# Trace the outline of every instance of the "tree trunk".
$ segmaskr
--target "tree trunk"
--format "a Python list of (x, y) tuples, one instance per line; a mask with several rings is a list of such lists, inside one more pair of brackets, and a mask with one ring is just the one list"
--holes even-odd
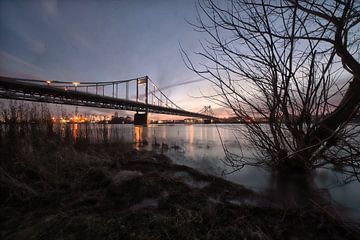
[(333, 146), (337, 141), (336, 137), (334, 133), (342, 124), (347, 122), (353, 118), (359, 109), (360, 103), (360, 65), (354, 57), (350, 53), (347, 48), (346, 43), (343, 43), (344, 31), (345, 24), (343, 21), (336, 24), (335, 40), (334, 47), (337, 55), (339, 56), (344, 67), (351, 71), (353, 75), (353, 79), (350, 83), (345, 95), (336, 109), (328, 116), (316, 126), (314, 130), (310, 132), (306, 142), (308, 146), (314, 146), (315, 149), (319, 147), (322, 142), (326, 141), (326, 146), (329, 147)]
[(336, 136), (334, 133), (340, 125), (347, 122), (353, 118), (357, 112), (359, 108), (360, 104), (360, 79), (356, 78), (351, 82), (347, 91), (344, 97), (337, 108), (316, 126), (313, 131), (310, 132), (305, 141), (307, 146), (311, 146), (315, 145), (318, 147), (322, 142), (327, 141), (327, 146), (329, 147), (335, 144), (336, 140)]

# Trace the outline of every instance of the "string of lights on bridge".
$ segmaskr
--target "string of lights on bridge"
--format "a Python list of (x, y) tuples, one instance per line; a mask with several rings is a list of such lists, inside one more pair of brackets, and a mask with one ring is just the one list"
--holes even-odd
[[(125, 80), (121, 80), (106, 82), (88, 82), (66, 81), (45, 80), (17, 78), (0, 76), (0, 98), (29, 101), (71, 105), (89, 107), (122, 110), (132, 111), (136, 112), (135, 117), (145, 117), (140, 121), (144, 123), (147, 118), (147, 113), (152, 113), (193, 117), (203, 119), (216, 119), (215, 115), (210, 111), (210, 107), (202, 109), (206, 111), (194, 112), (188, 111), (180, 107), (167, 97), (161, 89), (147, 76)], [(131, 97), (129, 93), (136, 92)], [(132, 87), (135, 83), (135, 89)]]
[[(131, 98), (129, 95), (129, 86), (132, 82), (136, 84), (136, 97), (135, 101), (146, 101), (146, 97), (149, 104), (182, 110), (184, 109), (180, 107), (164, 94), (162, 90), (147, 76), (136, 78), (131, 79), (101, 82), (89, 82), (67, 81), (45, 80), (32, 80), (26, 79), (26, 82), (34, 82), (54, 87), (64, 88), (62, 89), (66, 90), (70, 90), (83, 92), (90, 93), (97, 95), (108, 96), (115, 98), (120, 98), (119, 94), (119, 90), (122, 90), (121, 86), (125, 85), (125, 93), (124, 99), (131, 100)], [(148, 87), (143, 95), (139, 93), (139, 87), (143, 86)]]

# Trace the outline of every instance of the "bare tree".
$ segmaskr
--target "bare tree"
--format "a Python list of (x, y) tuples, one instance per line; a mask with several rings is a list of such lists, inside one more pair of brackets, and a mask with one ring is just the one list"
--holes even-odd
[[(360, 73), (359, 56), (355, 56), (359, 48), (360, 2), (353, 0), (335, 1), (321, 0), (291, 0), (277, 1), (235, 0), (221, 1), (205, 0), (199, 2), (197, 23), (192, 24), (197, 31), (206, 32), (207, 38), (202, 44), (202, 51), (197, 53), (203, 58), (202, 67), (195, 67), (187, 54), (183, 51), (186, 64), (191, 69), (214, 84), (217, 93), (208, 97), (219, 104), (231, 108), (238, 117), (253, 122), (247, 125), (244, 135), (257, 149), (258, 155), (255, 160), (242, 155), (230, 153), (224, 145), (227, 155), (227, 163), (236, 168), (241, 168), (246, 165), (265, 165), (275, 169), (305, 171), (319, 167), (327, 167), (331, 165), (344, 166), (350, 178), (356, 177), (360, 170), (359, 133), (355, 127), (349, 127), (348, 122), (358, 113), (360, 100)], [(267, 119), (268, 125), (261, 124), (254, 119)]]

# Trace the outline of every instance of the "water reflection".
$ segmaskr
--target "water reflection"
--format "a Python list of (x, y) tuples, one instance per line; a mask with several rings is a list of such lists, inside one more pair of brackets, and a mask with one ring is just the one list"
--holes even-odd
[(143, 140), (142, 135), (143, 131), (143, 127), (141, 126), (136, 126), (135, 124), (134, 129), (134, 136), (135, 148), (136, 150), (140, 150)]
[[(194, 137), (194, 129), (193, 125), (189, 125), (187, 129), (188, 137), (188, 145), (189, 145), (187, 149), (191, 155), (192, 153), (193, 155), (193, 151)], [(202, 135), (201, 138), (202, 140)]]
[(318, 203), (329, 203), (328, 193), (319, 190), (316, 186), (314, 182), (314, 175), (293, 174), (282, 174), (273, 172), (272, 174), (266, 191), (268, 196), (269, 196), (277, 202), (281, 204), (286, 207), (290, 207), (303, 206), (308, 204), (309, 199)]
[[(203, 125), (199, 124), (193, 125), (164, 125), (136, 126), (124, 124), (116, 125), (95, 125), (86, 126), (91, 130), (96, 129), (102, 131), (104, 128), (109, 134), (110, 141), (115, 141), (119, 139), (126, 142), (134, 144), (137, 150), (143, 149), (148, 150), (160, 151), (171, 158), (174, 162), (196, 168), (205, 173), (220, 176), (226, 179), (240, 184), (255, 191), (260, 192), (271, 193), (279, 198), (301, 201), (302, 196), (308, 196), (314, 189), (310, 188), (315, 186), (328, 192), (332, 199), (344, 206), (350, 208), (352, 213), (357, 211), (356, 217), (360, 217), (360, 184), (357, 182), (347, 185), (333, 188), (337, 183), (335, 179), (336, 175), (333, 171), (318, 171), (311, 184), (301, 183), (299, 179), (293, 179), (293, 184), (289, 184), (290, 179), (275, 177), (269, 172), (263, 169), (254, 167), (247, 167), (240, 171), (230, 175), (222, 176), (223, 170), (227, 171), (231, 169), (222, 162), (225, 157), (219, 137), (218, 132), (229, 151), (240, 154), (239, 143), (242, 145), (244, 154), (250, 156), (254, 150), (244, 137), (238, 134), (234, 135), (234, 130), (243, 127), (242, 125)], [(72, 135), (75, 139), (79, 137), (79, 130), (86, 127), (81, 124), (72, 126)], [(97, 141), (103, 139), (96, 136)], [(160, 147), (160, 145), (167, 148)]]
[(74, 142), (76, 142), (78, 137), (78, 124), (76, 123), (74, 124), (72, 124), (72, 131), (71, 129), (72, 135)]

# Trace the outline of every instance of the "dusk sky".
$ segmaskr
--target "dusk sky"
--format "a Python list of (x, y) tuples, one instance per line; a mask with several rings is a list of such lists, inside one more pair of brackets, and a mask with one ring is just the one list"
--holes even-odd
[[(41, 79), (50, 79), (62, 81), (109, 81), (127, 79), (147, 75), (157, 83), (160, 88), (179, 83), (199, 79), (197, 75), (186, 68), (180, 54), (180, 45), (189, 52), (199, 50), (199, 42), (204, 36), (194, 31), (186, 21), (195, 21), (196, 15), (195, 0), (121, 1), (112, 0), (104, 1), (79, 0), (69, 1), (44, 0), (1, 0), (0, 5), (0, 76), (23, 77)], [(205, 100), (200, 100), (190, 96), (201, 96), (200, 89), (205, 92), (211, 87), (207, 81), (195, 83), (167, 89), (166, 94), (179, 105), (187, 110), (198, 111), (206, 104), (212, 104)]]

